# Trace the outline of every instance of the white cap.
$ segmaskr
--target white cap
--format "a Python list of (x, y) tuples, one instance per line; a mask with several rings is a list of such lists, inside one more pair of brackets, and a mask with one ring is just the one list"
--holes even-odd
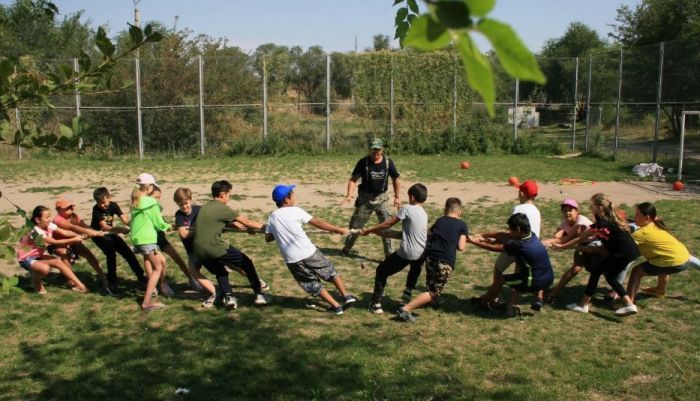
[(159, 186), (156, 182), (154, 177), (150, 174), (146, 173), (141, 173), (138, 177), (136, 182), (141, 185), (146, 185), (151, 184), (157, 187)]

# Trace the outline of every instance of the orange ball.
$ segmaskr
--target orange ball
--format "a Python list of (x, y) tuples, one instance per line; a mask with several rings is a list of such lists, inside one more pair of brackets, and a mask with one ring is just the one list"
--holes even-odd
[(680, 191), (684, 189), (684, 183), (681, 181), (677, 180), (672, 184), (673, 190), (678, 191)]
[(515, 187), (519, 187), (520, 185), (519, 180), (517, 177), (513, 176), (511, 176), (508, 181), (510, 185), (514, 186)]
[(470, 168), (470, 164), (468, 160), (467, 162), (466, 160), (461, 162), (461, 168), (464, 169), (468, 169)]

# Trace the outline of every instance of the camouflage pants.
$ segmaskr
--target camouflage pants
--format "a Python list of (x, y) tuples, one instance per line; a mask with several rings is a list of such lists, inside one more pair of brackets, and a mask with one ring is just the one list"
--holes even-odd
[[(363, 228), (373, 213), (377, 215), (379, 222), (387, 221), (391, 216), (389, 198), (387, 194), (383, 193), (375, 197), (369, 194), (360, 193), (355, 203), (355, 209), (349, 224), (349, 228), (353, 228), (358, 229)], [(382, 238), (383, 245), (385, 256), (389, 255), (393, 252), (390, 238)], [(351, 235), (346, 238), (344, 249), (348, 251), (353, 247), (358, 235)]]

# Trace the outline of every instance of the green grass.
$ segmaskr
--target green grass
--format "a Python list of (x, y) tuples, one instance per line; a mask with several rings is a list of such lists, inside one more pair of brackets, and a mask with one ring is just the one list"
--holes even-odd
[[(5, 296), (0, 303), (0, 400), (230, 400), (459, 400), (463, 399), (548, 400), (596, 399), (655, 400), (660, 399), (695, 400), (700, 386), (700, 271), (691, 270), (672, 277), (667, 299), (639, 298), (639, 315), (619, 319), (601, 303), (602, 286), (589, 316), (566, 311), (562, 305), (579, 300), (588, 276), (581, 274), (570, 284), (560, 303), (539, 313), (529, 312), (529, 296), (521, 300), (524, 317), (512, 319), (475, 309), (468, 301), (487, 287), (496, 255), (468, 246), (449, 282), (438, 309), (418, 310), (419, 321), (411, 326), (393, 320), (390, 312), (397, 309), (406, 271), (389, 278), (383, 317), (366, 312), (373, 281), (373, 266), (363, 270), (355, 260), (338, 256), (341, 245), (330, 235), (312, 235), (312, 240), (335, 262), (350, 291), (361, 297), (358, 305), (339, 317), (308, 308), (309, 300), (290, 275), (274, 244), (265, 244), (262, 237), (227, 233), (226, 237), (254, 259), (261, 277), (271, 285), (274, 304), (264, 308), (252, 307), (253, 295), (245, 280), (233, 272), (240, 305), (238, 310), (203, 310), (193, 294), (184, 294), (186, 288), (182, 273), (169, 261), (168, 270), (181, 297), (164, 301), (169, 308), (146, 315), (138, 310), (141, 295), (127, 266), (120, 259), (119, 274), (127, 290), (120, 300), (93, 293), (82, 295), (69, 291), (55, 274), (47, 283), (48, 295), (41, 297), (27, 289), (28, 279), (20, 281), (26, 293)], [(407, 157), (396, 157), (400, 170), (411, 179), (428, 181), (501, 181), (512, 175), (555, 181), (561, 174), (598, 181), (627, 178), (628, 165), (586, 158), (565, 160), (530, 157), (471, 157), (472, 169), (459, 171), (460, 156)], [(313, 158), (289, 157), (279, 158), (172, 161), (147, 161), (142, 164), (107, 162), (70, 162), (61, 168), (71, 176), (85, 169), (105, 175), (131, 178), (139, 171), (166, 171), (170, 182), (179, 182), (212, 171), (269, 180), (297, 177), (312, 181), (346, 179), (355, 157)], [(698, 201), (659, 201), (656, 206), (676, 236), (696, 255), (700, 253)], [(492, 203), (485, 197), (466, 205), (463, 217), (473, 233), (502, 228), (513, 205)], [(51, 162), (3, 163), (0, 175), (2, 182), (14, 182), (13, 168), (37, 175)], [(381, 244), (376, 236), (360, 237), (355, 249), (370, 259), (382, 259)], [(310, 210), (314, 215), (344, 226), (352, 210), (329, 207)], [(560, 219), (556, 202), (539, 203), (545, 232), (551, 232)], [(573, 255), (569, 252), (551, 252), (557, 278), (569, 267)], [(84, 262), (77, 263), (76, 272), (93, 290), (98, 288), (90, 269)], [(250, 218), (263, 219), (268, 211), (250, 210)], [(437, 207), (426, 208), (432, 221), (441, 214)], [(176, 235), (170, 234), (170, 241), (184, 254)], [(176, 388), (189, 388), (190, 394), (175, 396)]]

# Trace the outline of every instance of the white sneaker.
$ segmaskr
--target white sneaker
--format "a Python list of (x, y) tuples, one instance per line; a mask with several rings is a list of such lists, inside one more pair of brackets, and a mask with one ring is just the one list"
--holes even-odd
[(216, 295), (211, 295), (205, 299), (202, 303), (202, 307), (205, 308), (209, 308), (213, 307), (216, 301)]
[(568, 304), (567, 307), (570, 310), (581, 313), (588, 313), (589, 311), (588, 305), (582, 306), (576, 303), (571, 303), (573, 304)]
[(264, 292), (270, 291), (270, 287), (269, 286), (266, 282), (261, 279), (259, 279), (260, 284), (261, 288), (261, 291), (266, 291)]
[(636, 305), (632, 304), (631, 304), (624, 307), (620, 308), (615, 311), (615, 315), (618, 316), (627, 316), (638, 313), (638, 309)]
[(263, 294), (258, 294), (254, 302), (255, 305), (264, 306), (262, 305), (267, 305), (272, 302), (270, 297)]
[(227, 294), (229, 295), (225, 295), (223, 301), (223, 305), (227, 308), (232, 309), (236, 309), (237, 307), (237, 300), (233, 294)]

